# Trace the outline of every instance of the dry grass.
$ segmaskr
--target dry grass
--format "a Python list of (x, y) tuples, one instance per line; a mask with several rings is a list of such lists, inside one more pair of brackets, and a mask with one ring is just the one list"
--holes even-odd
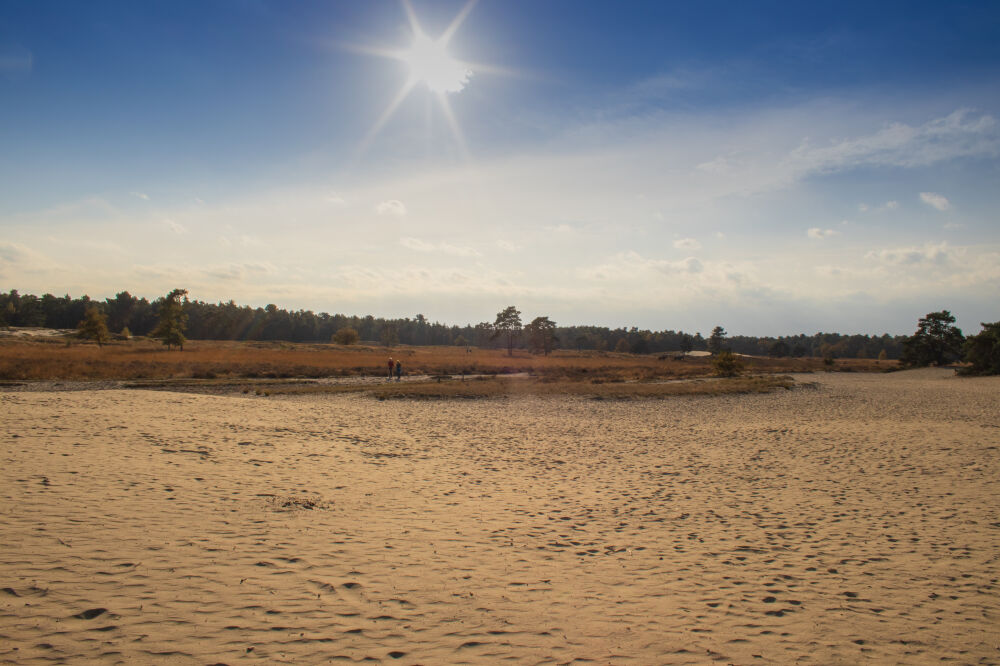
[[(183, 351), (167, 351), (157, 342), (146, 340), (113, 343), (100, 348), (92, 344), (54, 340), (39, 341), (0, 340), (0, 380), (120, 380), (190, 378), (313, 378), (343, 376), (382, 375), (388, 356), (401, 360), (406, 374), (446, 375), (527, 373), (551, 381), (646, 381), (711, 376), (712, 370), (708, 357), (645, 356), (602, 352), (557, 351), (549, 356), (532, 355), (522, 350), (509, 357), (501, 350), (485, 350), (450, 347), (399, 347), (391, 349), (357, 346), (347, 347), (328, 344), (256, 343), (200, 341), (190, 342)], [(746, 358), (749, 373), (780, 373), (822, 371), (827, 369), (820, 359), (778, 359)], [(837, 361), (834, 369), (844, 371), (880, 371), (896, 367), (895, 362), (850, 359)]]
[(601, 400), (643, 399), (662, 398), (684, 395), (720, 395), (738, 393), (765, 393), (780, 389), (791, 389), (794, 385), (794, 380), (787, 376), (772, 376), (722, 379), (683, 380), (668, 382), (634, 382), (590, 383), (571, 381), (543, 381), (532, 379), (491, 379), (482, 381), (413, 383), (378, 386), (371, 389), (370, 394), (379, 399), (462, 399), (495, 398), (522, 395), (570, 395)]
[(434, 400), (439, 399), (488, 399), (518, 396), (570, 395), (595, 399), (641, 399), (662, 398), (683, 395), (719, 395), (739, 393), (765, 393), (780, 389), (792, 389), (796, 384), (791, 377), (784, 375), (761, 376), (720, 379), (715, 378), (650, 382), (583, 382), (567, 380), (552, 381), (536, 377), (506, 377), (486, 376), (465, 380), (436, 380), (380, 383), (326, 384), (296, 380), (150, 380), (126, 384), (124, 388), (134, 388), (202, 393), (239, 393), (264, 397), (364, 393), (379, 400), (392, 399)]

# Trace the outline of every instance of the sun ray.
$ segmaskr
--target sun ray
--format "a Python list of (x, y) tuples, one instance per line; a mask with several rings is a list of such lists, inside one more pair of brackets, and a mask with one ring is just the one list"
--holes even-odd
[(423, 32), (411, 3), (410, 0), (401, 0), (401, 1), (410, 24), (411, 29), (414, 35), (418, 35), (423, 34)]
[(439, 93), (437, 96), (441, 105), (444, 114), (453, 134), (462, 156), (465, 161), (470, 161), (470, 156), (464, 136), (451, 108), (450, 104), (447, 98), (444, 94)]
[[(377, 136), (417, 85), (422, 85), (437, 98), (446, 121), (463, 158), (469, 161), (469, 149), (447, 95), (459, 93), (464, 89), (479, 66), (464, 62), (452, 57), (447, 50), (447, 45), (468, 17), (479, 0), (468, 0), (438, 39), (432, 39), (424, 32), (410, 0), (400, 0), (408, 21), (413, 40), (407, 49), (389, 49), (352, 45), (343, 47), (353, 51), (401, 61), (409, 67), (409, 76), (399, 91), (362, 140), (356, 152), (356, 158), (364, 154)], [(486, 66), (482, 71), (491, 71)]]
[(478, 0), (469, 0), (447, 28), (438, 40), (443, 47), (448, 45), (452, 37), (464, 21), (476, 4)]
[(357, 150), (358, 155), (363, 154), (382, 128), (389, 120), (399, 105), (403, 102), (417, 82), (416, 80), (410, 79), (403, 86), (373, 126), (362, 140)]

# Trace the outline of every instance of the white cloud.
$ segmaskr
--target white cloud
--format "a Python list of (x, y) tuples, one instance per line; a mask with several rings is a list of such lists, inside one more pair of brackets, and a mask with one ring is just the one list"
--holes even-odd
[(681, 238), (673, 241), (673, 248), (687, 250), (696, 250), (701, 248), (701, 244), (696, 239), (690, 238)]
[(866, 254), (866, 258), (876, 260), (882, 263), (895, 266), (921, 264), (935, 264), (940, 265), (952, 262), (955, 257), (955, 252), (945, 243), (939, 244), (927, 244), (922, 247), (913, 247), (891, 248), (871, 251)]
[(943, 225), (944, 230), (956, 230), (965, 228), (965, 225), (961, 223), (948, 222)]
[(822, 240), (839, 234), (838, 231), (830, 229), (823, 229), (816, 227), (807, 230), (807, 237), (818, 240)]
[(861, 203), (860, 205), (859, 203), (858, 210), (861, 212), (866, 212), (869, 210), (869, 206), (865, 203)]
[(509, 252), (515, 252), (521, 249), (521, 247), (511, 242), (503, 240), (499, 240), (495, 243), (500, 249)]
[(435, 250), (436, 246), (416, 238), (408, 237), (402, 237), (399, 241), (402, 246), (420, 252), (431, 252)]
[(807, 140), (788, 155), (784, 164), (805, 175), (812, 173), (829, 173), (867, 165), (909, 167), (927, 166), (941, 161), (960, 157), (983, 156), (995, 156), (1000, 153), (1000, 137), (997, 132), (995, 118), (985, 114), (974, 117), (967, 109), (960, 109), (945, 117), (932, 120), (916, 127), (901, 123), (893, 123), (870, 135), (840, 141), (824, 147), (813, 147)]
[(228, 281), (242, 281), (256, 277), (273, 275), (276, 271), (275, 267), (268, 263), (244, 263), (242, 264), (230, 264), (209, 268), (201, 271), (204, 276), (215, 280)]
[(885, 203), (882, 207), (887, 210), (894, 210), (898, 209), (899, 205), (898, 201), (890, 200)]
[(149, 195), (145, 193), (139, 192), (131, 192), (132, 195), (140, 199), (147, 201), (151, 200), (150, 199)]
[(339, 194), (335, 192), (329, 194), (326, 198), (328, 202), (336, 205), (341, 206), (346, 204), (346, 200)]
[(420, 252), (438, 252), (454, 256), (467, 257), (478, 257), (482, 254), (473, 248), (453, 245), (448, 243), (433, 244), (413, 237), (402, 237), (399, 241), (402, 246)]
[(406, 207), (400, 200), (392, 199), (378, 203), (375, 208), (375, 212), (379, 215), (400, 216), (405, 216), (408, 212)]
[(712, 174), (724, 174), (732, 170), (733, 165), (727, 157), (718, 157), (712, 160), (698, 164), (696, 167), (697, 170)]
[(481, 253), (473, 248), (462, 246), (457, 246), (447, 243), (441, 243), (437, 246), (441, 252), (455, 256), (468, 257), (477, 257), (481, 256)]
[(174, 233), (178, 235), (184, 235), (188, 233), (187, 228), (173, 220), (169, 218), (164, 220), (164, 224)]
[(950, 207), (950, 203), (947, 198), (939, 194), (931, 192), (921, 192), (920, 197), (921, 201), (940, 211), (945, 211)]

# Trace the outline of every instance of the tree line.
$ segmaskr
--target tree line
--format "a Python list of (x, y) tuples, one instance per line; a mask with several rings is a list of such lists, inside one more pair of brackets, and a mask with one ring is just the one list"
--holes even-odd
[(423, 314), (397, 319), (284, 309), (272, 303), (262, 308), (238, 305), (233, 301), (214, 303), (188, 299), (186, 293), (149, 300), (123, 291), (105, 300), (66, 296), (19, 294), (17, 290), (0, 294), (0, 325), (76, 329), (90, 308), (104, 316), (110, 333), (149, 336), (157, 329), (163, 307), (177, 307), (184, 318), (183, 335), (191, 339), (257, 341), (330, 342), (340, 333), (340, 343), (400, 344), (424, 346), (447, 345), (528, 349), (547, 353), (556, 348), (654, 354), (694, 351), (716, 351), (721, 339), (726, 349), (739, 354), (802, 357), (900, 359), (907, 336), (844, 335), (835, 333), (766, 337), (727, 335), (720, 325), (707, 338), (698, 333), (670, 330), (657, 331), (633, 327), (559, 326), (544, 315), (522, 325), (519, 312), (513, 305), (499, 313), (496, 321), (458, 326), (429, 321)]

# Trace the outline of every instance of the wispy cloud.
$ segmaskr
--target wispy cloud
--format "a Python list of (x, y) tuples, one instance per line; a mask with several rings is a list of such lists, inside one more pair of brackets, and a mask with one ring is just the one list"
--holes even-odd
[(786, 157), (785, 164), (801, 174), (832, 172), (868, 165), (908, 167), (926, 166), (949, 159), (977, 156), (997, 156), (1000, 152), (1000, 136), (995, 118), (987, 114), (975, 115), (967, 109), (960, 109), (942, 118), (935, 119), (921, 125), (913, 126), (902, 123), (893, 123), (872, 134), (844, 140), (825, 146), (814, 146), (806, 140)]
[(701, 248), (701, 243), (693, 238), (681, 238), (673, 241), (673, 248), (685, 250), (696, 250)]
[(375, 208), (375, 212), (379, 215), (396, 216), (405, 216), (408, 212), (406, 207), (400, 200), (392, 199), (378, 203)]
[(147, 201), (151, 200), (148, 194), (141, 192), (131, 192), (131, 195), (143, 200)]
[(399, 240), (401, 245), (415, 251), (422, 252), (438, 252), (454, 256), (465, 257), (478, 257), (482, 254), (473, 248), (469, 247), (459, 246), (448, 243), (440, 243), (436, 244), (427, 242), (413, 237), (404, 237)]
[(184, 235), (188, 234), (188, 230), (186, 227), (170, 218), (168, 218), (163, 221), (167, 228), (177, 235)]
[(825, 229), (814, 227), (807, 230), (807, 236), (812, 239), (821, 240), (835, 236), (839, 234), (838, 231), (831, 229)]
[(871, 251), (866, 254), (867, 258), (876, 260), (882, 263), (893, 265), (933, 264), (939, 265), (949, 263), (954, 259), (955, 253), (945, 242), (938, 244), (928, 244), (922, 247), (914, 247), (892, 248)]
[(944, 211), (950, 208), (950, 203), (948, 199), (942, 195), (931, 192), (920, 192), (920, 200), (926, 204), (940, 211)]

